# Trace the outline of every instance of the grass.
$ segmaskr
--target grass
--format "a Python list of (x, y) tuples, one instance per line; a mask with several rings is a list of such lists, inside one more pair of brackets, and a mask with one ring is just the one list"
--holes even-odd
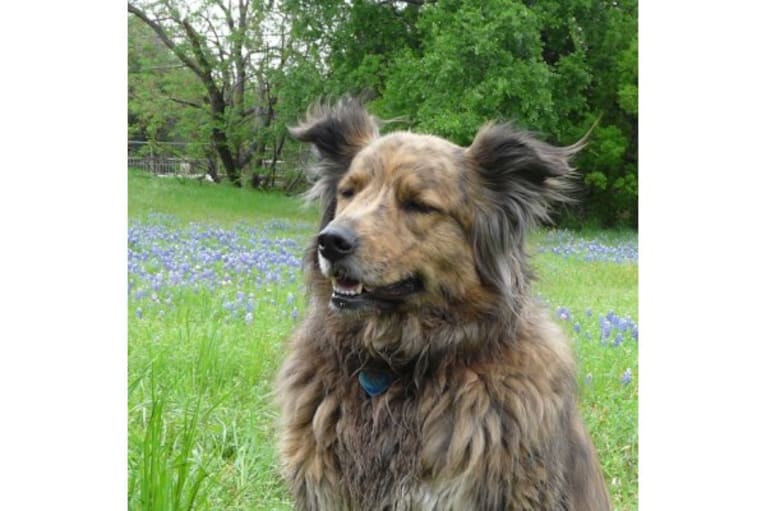
[(144, 172), (132, 170), (129, 173), (129, 199), (128, 210), (129, 218), (141, 218), (152, 212), (160, 212), (172, 215), (183, 221), (204, 221), (211, 220), (226, 226), (242, 221), (255, 221), (276, 218), (292, 221), (309, 222), (313, 225), (314, 219), (318, 217), (318, 210), (304, 207), (299, 197), (286, 197), (283, 193), (256, 191), (249, 187), (237, 188), (229, 184), (216, 184), (201, 180), (176, 177), (155, 177)]
[[(300, 262), (304, 245), (317, 221), (317, 211), (303, 208), (297, 198), (173, 178), (155, 178), (133, 171), (129, 175), (129, 339), (128, 350), (129, 372), (129, 510), (287, 510), (293, 507), (277, 472), (274, 442), (276, 412), (272, 404), (271, 383), (283, 353), (283, 345), (304, 310)], [(539, 278), (535, 289), (572, 337), (579, 364), (583, 413), (601, 457), (616, 510), (637, 510), (637, 343), (630, 326), (637, 320), (637, 264), (630, 260), (635, 233), (549, 231), (533, 235), (530, 248)], [(616, 253), (628, 253), (627, 260), (619, 263), (604, 261)], [(624, 383), (626, 369), (630, 369), (630, 382)]]

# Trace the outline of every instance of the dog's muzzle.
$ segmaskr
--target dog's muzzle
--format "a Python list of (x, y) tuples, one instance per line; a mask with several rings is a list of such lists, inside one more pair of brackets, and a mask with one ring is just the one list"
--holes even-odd
[(394, 308), (409, 296), (422, 290), (423, 286), (422, 280), (417, 277), (406, 278), (386, 285), (371, 285), (363, 282), (363, 278), (347, 259), (354, 254), (359, 244), (358, 236), (348, 227), (330, 225), (321, 231), (317, 240), (320, 267), (324, 275), (330, 279), (333, 290), (331, 302), (337, 309), (356, 310), (366, 308), (374, 308), (380, 310), (390, 310)]

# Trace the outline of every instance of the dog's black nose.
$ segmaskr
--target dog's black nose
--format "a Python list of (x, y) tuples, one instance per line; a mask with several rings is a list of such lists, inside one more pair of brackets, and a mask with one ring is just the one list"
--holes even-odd
[(335, 262), (351, 254), (357, 246), (357, 238), (351, 230), (343, 227), (329, 226), (321, 231), (318, 237), (318, 247), (321, 255), (330, 261)]

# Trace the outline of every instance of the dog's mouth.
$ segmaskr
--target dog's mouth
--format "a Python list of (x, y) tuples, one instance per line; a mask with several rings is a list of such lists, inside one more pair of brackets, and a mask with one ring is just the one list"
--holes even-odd
[(370, 307), (386, 310), (393, 308), (409, 296), (422, 290), (423, 286), (422, 280), (416, 277), (411, 277), (388, 285), (372, 287), (353, 278), (343, 275), (337, 275), (330, 278), (333, 291), (331, 299), (333, 305), (340, 309), (347, 309), (351, 310)]

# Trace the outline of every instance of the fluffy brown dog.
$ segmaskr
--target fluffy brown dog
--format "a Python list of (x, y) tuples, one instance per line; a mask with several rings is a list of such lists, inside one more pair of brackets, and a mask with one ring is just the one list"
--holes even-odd
[(281, 405), (281, 453), (284, 473), (299, 510), (363, 511), (562, 510), (608, 510), (610, 505), (597, 457), (576, 406), (575, 368), (566, 337), (529, 294), (531, 274), (523, 247), (526, 229), (545, 216), (549, 202), (564, 199), (564, 177), (571, 169), (568, 162), (582, 144), (557, 149), (505, 124), (484, 126), (468, 149), (433, 136), (401, 132), (380, 136), (377, 124), (358, 101), (346, 98), (333, 106), (316, 106), (292, 133), (300, 140), (314, 145), (319, 155), (312, 192), (324, 208), (320, 231), (308, 251), (305, 267), (310, 299), (306, 319), (295, 334), (276, 386)]

